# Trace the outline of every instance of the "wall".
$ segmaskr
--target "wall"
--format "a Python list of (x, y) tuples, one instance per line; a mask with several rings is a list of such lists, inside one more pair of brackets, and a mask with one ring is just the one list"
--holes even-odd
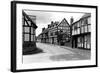
[[(12, 0), (1, 0), (0, 3), (0, 35), (1, 33), (0, 38), (0, 73), (11, 73), (10, 70), (10, 1)], [(72, 69), (58, 70), (47, 71), (43, 71), (33, 72), (36, 73), (99, 73), (100, 71), (100, 67), (97, 68), (91, 68), (77, 69)], [(78, 4), (94, 5), (98, 5), (100, 8), (100, 0), (34, 0), (32, 1), (43, 2), (48, 2), (63, 3)], [(97, 43), (100, 43), (100, 38), (98, 38), (98, 40), (99, 42)], [(100, 52), (100, 48), (99, 50), (100, 46), (99, 44), (98, 53), (99, 51)], [(98, 37), (100, 37), (100, 33), (99, 32)], [(25, 72), (28, 73), (34, 73), (32, 72)], [(98, 24), (98, 28), (100, 28), (100, 25), (99, 26)], [(98, 60), (99, 60), (100, 63), (100, 57), (99, 58)], [(99, 8), (99, 12), (100, 13), (100, 10)], [(99, 24), (100, 24), (100, 22), (99, 20)], [(100, 29), (97, 30), (100, 31)], [(99, 55), (100, 56), (100, 53), (99, 53)], [(100, 14), (99, 14), (99, 16), (100, 16), (100, 15)], [(99, 17), (99, 19), (100, 19), (100, 17)], [(100, 64), (98, 65), (100, 66)], [(24, 73), (23, 71), (22, 73)]]

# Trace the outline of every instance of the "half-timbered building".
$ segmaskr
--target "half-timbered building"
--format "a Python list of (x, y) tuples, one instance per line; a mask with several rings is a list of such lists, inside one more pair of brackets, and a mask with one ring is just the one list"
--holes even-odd
[(35, 31), (37, 27), (36, 24), (36, 16), (26, 14), (23, 10), (22, 13), (22, 17), (23, 15), (22, 21), (23, 19), (23, 26), (22, 24), (23, 30), (23, 36), (22, 34), (23, 40), (23, 54), (28, 54), (37, 52), (38, 49), (36, 47), (36, 35)]
[[(64, 45), (68, 45), (71, 44), (71, 32), (70, 34), (71, 30), (70, 32), (70, 26), (66, 19), (65, 18), (60, 22), (57, 21), (53, 22), (52, 20), (51, 24), (48, 25), (48, 28), (44, 28), (46, 29), (42, 31), (41, 35), (38, 36), (41, 36), (41, 42), (55, 44)], [(68, 44), (68, 43), (69, 43), (70, 44)]]
[(88, 13), (88, 14), (83, 15), (82, 18), (81, 18), (77, 21), (72, 24), (72, 47), (75, 48), (80, 48), (87, 49), (91, 49), (91, 14)]

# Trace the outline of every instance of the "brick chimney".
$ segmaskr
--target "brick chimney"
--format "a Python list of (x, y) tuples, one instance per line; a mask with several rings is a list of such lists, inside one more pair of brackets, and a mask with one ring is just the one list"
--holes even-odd
[(42, 28), (42, 32), (46, 29), (44, 28), (46, 27)]
[(70, 24), (71, 26), (74, 21), (73, 17), (72, 16), (70, 20)]
[(50, 28), (50, 25), (48, 25), (48, 28)]

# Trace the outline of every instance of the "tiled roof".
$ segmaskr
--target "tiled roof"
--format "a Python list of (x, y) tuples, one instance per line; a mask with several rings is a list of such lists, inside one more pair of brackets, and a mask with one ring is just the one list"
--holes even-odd
[[(52, 25), (56, 25), (55, 27), (52, 27), (52, 28), (45, 28), (45, 30), (41, 34), (48, 32), (49, 30), (58, 27), (64, 21), (69, 25), (69, 24), (65, 18), (59, 23), (57, 22)], [(56, 24), (57, 24), (57, 25)]]
[(64, 18), (57, 26), (59, 26), (62, 22), (66, 21), (65, 22), (69, 25), (68, 21)]
[(37, 28), (37, 26), (29, 16), (23, 11), (23, 15), (26, 16), (29, 21), (31, 21), (32, 25), (36, 28)]
[(76, 23), (85, 18), (91, 16), (91, 14), (89, 13), (84, 14), (79, 20), (78, 20), (72, 24), (72, 25)]
[(83, 15), (81, 19), (87, 17), (91, 16), (91, 14), (89, 13), (87, 13)]

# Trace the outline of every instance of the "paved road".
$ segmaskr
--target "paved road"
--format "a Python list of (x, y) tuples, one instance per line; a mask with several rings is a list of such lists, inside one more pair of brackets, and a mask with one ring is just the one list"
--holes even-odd
[(37, 47), (43, 50), (43, 52), (41, 53), (31, 55), (27, 55), (23, 56), (23, 63), (39, 62), (46, 62), (57, 61), (61, 61), (76, 60), (85, 60), (90, 59), (90, 54), (91, 56), (90, 51), (91, 50), (85, 50), (75, 49), (69, 48), (71, 47), (61, 46), (56, 45), (41, 43), (36, 43)]

